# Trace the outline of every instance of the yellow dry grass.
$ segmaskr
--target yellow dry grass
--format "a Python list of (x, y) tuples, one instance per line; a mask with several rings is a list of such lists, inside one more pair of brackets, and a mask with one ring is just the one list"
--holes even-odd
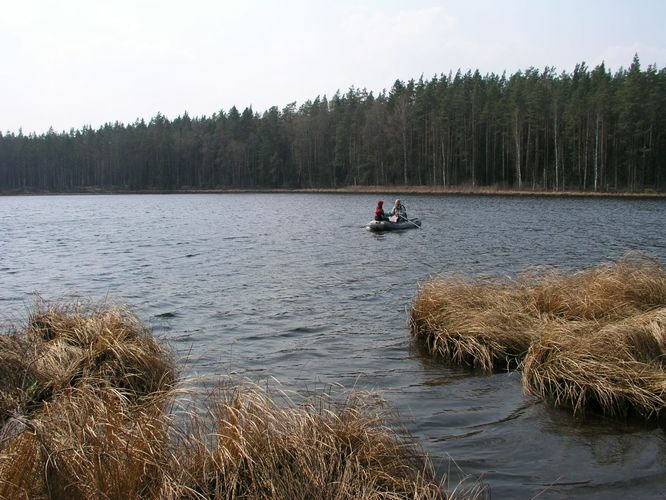
[(33, 347), (33, 370), (42, 375), (50, 390), (56, 390), (70, 385), (78, 379), (97, 379), (137, 397), (161, 391), (169, 387), (176, 379), (174, 362), (168, 349), (154, 339), (150, 330), (126, 307), (114, 307), (86, 306), (79, 304), (49, 306), (39, 305), (30, 318), (24, 335)]
[(526, 390), (558, 405), (570, 407), (576, 413), (594, 409), (610, 415), (637, 413), (649, 417), (662, 414), (665, 406), (666, 382), (664, 340), (666, 336), (666, 270), (659, 262), (639, 254), (629, 254), (618, 261), (569, 274), (554, 271), (536, 270), (524, 273), (515, 280), (468, 280), (458, 277), (441, 277), (430, 280), (421, 287), (412, 307), (410, 325), (413, 336), (423, 342), (431, 354), (439, 356), (451, 363), (492, 370), (516, 367), (524, 369), (523, 383)]
[(608, 263), (570, 274), (548, 272), (532, 276), (527, 273), (523, 279), (529, 282), (529, 299), (533, 302), (532, 307), (539, 314), (567, 321), (593, 320), (603, 322), (616, 321), (666, 305), (666, 272), (659, 262), (640, 254), (632, 253), (615, 262)]
[(335, 403), (322, 396), (296, 404), (288, 398), (245, 384), (234, 383), (221, 389), (211, 409), (209, 428), (198, 421), (179, 447), (183, 451), (180, 483), (207, 498), (366, 498), (446, 498), (429, 461), (412, 441), (387, 426), (390, 419), (371, 398), (356, 393), (343, 402)]
[[(179, 400), (174, 357), (126, 308), (72, 305), (47, 306), (40, 303), (22, 331), (0, 337), (0, 404), (2, 431), (0, 435), (0, 498), (111, 498), (191, 499), (210, 498), (383, 498), (447, 498), (444, 487), (426, 456), (408, 435), (393, 430), (390, 414), (372, 398), (354, 392), (344, 401), (333, 401), (322, 395), (294, 403), (289, 398), (246, 383), (226, 382), (210, 399), (207, 413), (196, 408), (183, 412), (173, 411)], [(481, 498), (487, 493), (479, 483), (455, 488), (448, 498)]]
[(532, 345), (526, 357), (523, 370), (523, 385), (527, 391), (552, 402), (557, 406), (569, 407), (577, 414), (591, 409), (605, 414), (622, 416), (635, 413), (649, 418), (660, 415), (666, 406), (666, 306), (615, 322), (600, 325), (596, 322), (562, 323), (551, 329)]
[(410, 321), (412, 335), (422, 339), (430, 352), (452, 363), (488, 370), (500, 369), (515, 366), (521, 361), (540, 328), (541, 319), (530, 307), (528, 291), (523, 285), (490, 280), (471, 282), (459, 276), (434, 278), (422, 286), (412, 307)]
[[(153, 397), (152, 403), (144, 399), (141, 404), (132, 403), (129, 399), (113, 388), (80, 384), (75, 388), (65, 389), (29, 417), (20, 418), (20, 427), (6, 437), (0, 449), (0, 498), (19, 498), (26, 490), (26, 486), (35, 491), (26, 496), (33, 498), (44, 496), (50, 498), (158, 498), (163, 485), (170, 484), (166, 476), (171, 468), (168, 459), (166, 435), (171, 422), (162, 410), (163, 399)], [(24, 457), (25, 449), (33, 452)]]

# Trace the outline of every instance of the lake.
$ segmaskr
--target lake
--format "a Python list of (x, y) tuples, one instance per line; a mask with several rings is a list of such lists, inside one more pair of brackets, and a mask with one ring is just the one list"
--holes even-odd
[[(325, 388), (331, 384), (378, 392), (396, 409), (403, 423), (441, 470), (481, 476), (495, 498), (599, 498), (664, 497), (666, 493), (666, 432), (655, 423), (617, 421), (598, 417), (575, 418), (521, 393), (520, 373), (481, 375), (433, 362), (411, 343), (407, 324), (410, 305), (421, 283), (430, 276), (456, 274), (477, 277), (513, 276), (534, 265), (573, 270), (614, 260), (635, 249), (666, 263), (666, 201), (648, 199), (401, 195), (410, 216), (421, 217), (423, 228), (383, 234), (372, 233), (363, 228), (370, 219), (378, 196), (354, 194), (279, 194), (116, 195), (0, 197), (0, 322), (4, 327), (24, 321), (37, 293), (46, 300), (91, 299), (127, 303), (179, 352), (188, 375), (214, 378), (222, 374), (236, 374), (257, 381), (276, 380), (289, 390)], [(396, 196), (387, 193), (383, 198), (388, 208)]]

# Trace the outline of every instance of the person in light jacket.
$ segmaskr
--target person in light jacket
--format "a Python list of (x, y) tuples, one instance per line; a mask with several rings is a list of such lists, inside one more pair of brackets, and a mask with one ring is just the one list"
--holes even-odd
[(396, 217), (396, 222), (402, 222), (407, 220), (407, 213), (405, 207), (401, 203), (400, 199), (396, 199), (394, 206), (391, 212), (391, 216)]

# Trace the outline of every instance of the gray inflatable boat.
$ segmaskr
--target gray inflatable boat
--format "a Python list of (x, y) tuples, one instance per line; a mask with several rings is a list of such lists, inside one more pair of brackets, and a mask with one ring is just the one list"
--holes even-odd
[(406, 221), (395, 222), (387, 221), (379, 221), (373, 220), (369, 222), (366, 226), (367, 229), (374, 232), (379, 232), (397, 230), (402, 230), (419, 228), (421, 225), (421, 221), (417, 218), (413, 218)]

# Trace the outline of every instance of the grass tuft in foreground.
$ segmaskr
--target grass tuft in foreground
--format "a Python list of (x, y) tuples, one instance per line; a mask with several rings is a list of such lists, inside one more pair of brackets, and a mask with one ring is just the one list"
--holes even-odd
[[(355, 393), (338, 403), (320, 395), (296, 405), (284, 395), (278, 396), (247, 383), (227, 382), (210, 399), (205, 410), (194, 408), (185, 412), (175, 412), (179, 391), (173, 355), (127, 309), (114, 307), (38, 306), (23, 330), (0, 336), (0, 406), (2, 426), (0, 444), (0, 497), (7, 498), (355, 498), (446, 498), (446, 493), (427, 457), (411, 439), (391, 428), (389, 414), (369, 397)], [(448, 498), (481, 498), (488, 492), (478, 483), (453, 489)]]
[(151, 333), (129, 309), (121, 307), (87, 307), (81, 304), (63, 305), (48, 305), (38, 302), (23, 331), (0, 337), (0, 425), (13, 415), (28, 415), (41, 408), (45, 402), (53, 399), (64, 390), (84, 385), (112, 387), (132, 400), (171, 390), (176, 380), (176, 366), (169, 350), (155, 340)]
[(460, 278), (434, 278), (421, 287), (412, 308), (410, 321), (412, 334), (425, 344), (430, 353), (453, 363), (489, 370), (516, 367), (524, 369), (523, 384), (526, 390), (558, 405), (572, 408), (575, 414), (590, 409), (611, 415), (638, 414), (649, 417), (661, 415), (666, 407), (666, 271), (659, 262), (637, 254), (631, 254), (618, 261), (568, 275), (550, 271), (526, 273), (514, 281), (493, 280), (467, 281)]
[(182, 450), (180, 483), (208, 498), (445, 498), (429, 462), (414, 443), (389, 428), (387, 416), (372, 400), (357, 393), (344, 402), (336, 403), (321, 395), (296, 406), (284, 394), (279, 397), (250, 385), (233, 384), (222, 387), (210, 410), (212, 428), (207, 428), (199, 422), (178, 447)]

